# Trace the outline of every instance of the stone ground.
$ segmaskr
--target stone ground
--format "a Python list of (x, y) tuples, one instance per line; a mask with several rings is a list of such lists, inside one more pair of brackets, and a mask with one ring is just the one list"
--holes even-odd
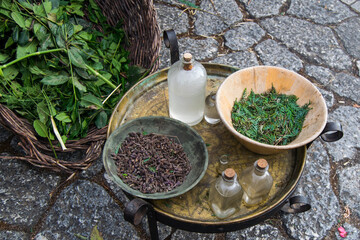
[[(246, 229), (222, 234), (203, 234), (176, 229), (160, 224), (159, 229), (161, 239), (326, 239), (341, 239), (337, 231), (338, 226), (343, 226), (348, 233), (347, 239), (355, 240), (360, 238), (360, 127), (360, 0), (213, 0), (155, 0), (159, 24), (162, 30), (173, 28), (178, 33), (180, 52), (188, 50), (200, 61), (226, 64), (242, 68), (257, 65), (271, 65), (280, 66), (297, 72), (309, 79), (318, 87), (326, 100), (329, 111), (329, 121), (341, 122), (345, 135), (339, 142), (327, 143), (317, 139), (309, 149), (305, 171), (299, 183), (296, 193), (308, 196), (312, 203), (312, 209), (304, 213), (292, 215), (279, 213), (262, 223)], [(67, 239), (89, 239), (91, 230), (96, 226), (105, 239), (148, 239), (146, 225), (134, 227), (124, 220), (123, 211), (127, 198), (108, 178), (99, 159), (91, 168), (83, 172), (70, 182), (65, 182), (68, 176), (38, 169), (25, 162), (14, 160), (0, 160), (0, 239), (34, 239), (38, 240)], [(18, 150), (16, 137), (0, 127), (1, 154), (9, 154)], [(161, 68), (169, 66), (169, 50), (163, 47), (161, 53)]]

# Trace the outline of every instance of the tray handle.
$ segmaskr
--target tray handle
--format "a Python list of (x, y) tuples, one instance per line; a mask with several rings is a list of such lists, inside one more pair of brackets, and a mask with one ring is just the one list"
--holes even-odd
[[(319, 135), (322, 140), (326, 142), (334, 142), (339, 140), (343, 137), (343, 133), (342, 126), (340, 123), (331, 122), (327, 122), (323, 130), (320, 135)], [(312, 142), (311, 142), (306, 145), (307, 149), (308, 148), (311, 146)]]
[(311, 209), (310, 201), (309, 198), (302, 196), (294, 196), (290, 198), (280, 210), (286, 213), (301, 213), (307, 211)]
[(342, 125), (339, 123), (331, 122), (327, 122), (327, 123), (324, 129), (320, 135), (321, 139), (327, 142), (332, 142), (340, 140), (343, 136), (343, 134)]
[(177, 61), (179, 60), (179, 49), (178, 44), (177, 37), (174, 30), (172, 29), (168, 30), (165, 30), (163, 33), (163, 37), (165, 45), (168, 48), (170, 48), (171, 64), (173, 64)]
[(151, 204), (144, 200), (139, 198), (134, 198), (129, 202), (125, 205), (124, 214), (124, 219), (132, 224), (136, 226), (140, 224), (146, 215), (148, 219), (149, 230), (151, 236), (151, 240), (158, 240), (159, 238), (157, 224), (156, 216), (153, 208)]

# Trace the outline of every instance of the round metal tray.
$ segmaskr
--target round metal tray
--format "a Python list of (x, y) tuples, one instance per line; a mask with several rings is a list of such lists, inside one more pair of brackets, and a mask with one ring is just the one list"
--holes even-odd
[[(204, 177), (195, 187), (188, 192), (177, 197), (163, 200), (149, 200), (155, 210), (157, 220), (171, 226), (190, 231), (205, 232), (217, 232), (232, 231), (253, 225), (271, 216), (282, 207), (294, 191), (304, 169), (306, 154), (306, 146), (269, 156), (258, 155), (245, 149), (225, 127), (222, 123), (211, 125), (203, 121), (193, 127), (202, 137), (207, 146), (209, 157), (209, 164)], [(217, 168), (218, 159), (225, 154), (229, 155), (230, 162), (229, 166), (235, 169), (238, 176), (245, 167), (252, 165), (254, 161), (261, 157), (267, 159), (270, 166), (269, 170), (274, 180), (274, 184), (268, 198), (260, 205), (250, 208), (242, 206), (240, 211), (227, 219), (221, 220), (215, 217), (210, 208), (208, 202), (209, 185), (218, 177)], [(108, 131), (108, 136), (120, 125), (130, 120), (144, 116), (168, 116), (168, 109), (167, 68), (149, 76), (138, 83), (127, 92), (115, 108), (110, 120)], [(230, 66), (215, 64), (203, 63), (208, 75), (207, 92), (215, 91), (226, 77), (239, 69)]]

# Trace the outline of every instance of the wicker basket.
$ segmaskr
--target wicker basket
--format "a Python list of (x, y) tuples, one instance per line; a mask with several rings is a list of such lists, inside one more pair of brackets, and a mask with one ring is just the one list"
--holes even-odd
[[(38, 138), (32, 126), (27, 120), (20, 118), (5, 106), (0, 104), (0, 124), (18, 136), (20, 140), (19, 144), (25, 152), (25, 156), (0, 156), (0, 158), (7, 159), (18, 159), (26, 161), (38, 167), (52, 170), (58, 172), (64, 172), (72, 174), (78, 171), (87, 169), (101, 154), (103, 145), (106, 139), (106, 135), (107, 127), (100, 129), (95, 128), (90, 130), (85, 138), (78, 140), (66, 141), (67, 150), (63, 151), (58, 147), (56, 147), (56, 140), (52, 143), (56, 152), (60, 154), (64, 153), (70, 153), (81, 150), (83, 151), (83, 157), (75, 162), (55, 158), (49, 143)], [(140, 66), (144, 68), (148, 69), (152, 72), (158, 69), (159, 63), (158, 59), (161, 41), (160, 36), (160, 31), (156, 19), (156, 12), (152, 0), (95, 0), (102, 10), (109, 23), (114, 26), (122, 19), (124, 29), (129, 43), (127, 49), (130, 53), (131, 64)]]
[(123, 20), (124, 29), (127, 35), (129, 45), (128, 49), (130, 53), (129, 57), (134, 65), (138, 65), (151, 70), (151, 72), (157, 70), (159, 63), (158, 55), (159, 56), (161, 42), (160, 35), (160, 30), (157, 23), (156, 16), (156, 12), (152, 0), (95, 0), (102, 10), (104, 14), (108, 19), (108, 23), (114, 26), (118, 21)]

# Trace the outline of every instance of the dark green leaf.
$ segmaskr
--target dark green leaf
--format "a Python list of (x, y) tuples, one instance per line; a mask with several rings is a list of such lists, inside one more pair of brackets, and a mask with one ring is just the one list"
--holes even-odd
[(40, 5), (35, 4), (33, 7), (33, 10), (35, 14), (42, 17), (46, 17), (47, 16), (44, 8), (43, 4), (38, 4)]
[(121, 63), (119, 62), (114, 58), (113, 60), (112, 58), (112, 63), (113, 65), (116, 69), (117, 70), (120, 72), (121, 70)]
[(56, 37), (56, 44), (59, 46), (57, 47), (65, 48), (66, 44), (66, 40), (64, 35), (62, 34), (60, 33), (62, 32), (59, 32), (57, 33), (55, 39)]
[(48, 108), (48, 107), (44, 101), (43, 101), (37, 104), (37, 111), (39, 118), (41, 122), (46, 123), (48, 119), (48, 118), (50, 115)]
[(48, 136), (48, 129), (46, 125), (39, 120), (35, 120), (33, 124), (33, 126), (35, 130), (39, 136), (47, 138)]
[(103, 111), (101, 111), (97, 116), (95, 120), (95, 123), (96, 127), (100, 129), (101, 128), (105, 127), (107, 124), (108, 118), (107, 114)]
[(26, 8), (30, 10), (33, 10), (33, 5), (28, 2), (29, 1), (23, 0), (19, 0), (19, 2), (21, 5), (21, 6)]
[(75, 68), (75, 72), (82, 78), (87, 80), (91, 80), (93, 79), (93, 75), (89, 75), (84, 69), (79, 68)]
[(51, 75), (44, 77), (41, 81), (42, 83), (46, 85), (50, 85), (54, 86), (63, 84), (69, 81), (69, 77), (65, 75)]
[(74, 25), (74, 33), (76, 33), (80, 32), (80, 34), (83, 33), (87, 33), (84, 31), (80, 31), (83, 30), (83, 26), (79, 25)]
[(59, 113), (54, 117), (61, 122), (68, 123), (72, 122), (69, 116), (64, 112), (61, 112)]
[(20, 32), (18, 42), (19, 45), (22, 46), (26, 45), (29, 41), (29, 37), (30, 37), (29, 31), (25, 30), (24, 30)]
[(9, 37), (6, 43), (5, 44), (5, 49), (6, 49), (13, 45), (14, 43), (14, 41), (12, 37)]
[(15, 66), (11, 66), (9, 67), (8, 67), (4, 69), (3, 70), (3, 74), (4, 78), (8, 80), (12, 80), (16, 78), (16, 77), (19, 73), (18, 67), (17, 69)]
[(4, 63), (8, 61), (10, 58), (10, 56), (9, 55), (4, 53), (0, 53), (0, 63)]
[(43, 5), (46, 15), (49, 13), (50, 13), (50, 12), (52, 8), (52, 3), (49, 1), (43, 1), (42, 5)]
[(18, 46), (17, 49), (17, 55), (16, 53), (17, 58), (20, 58), (25, 56), (31, 53), (33, 53), (37, 51), (37, 47), (38, 43), (36, 40), (34, 40), (23, 46)]
[(36, 37), (40, 42), (49, 37), (51, 36), (49, 35), (47, 30), (44, 26), (39, 23), (34, 23), (34, 25), (33, 30)]
[(71, 38), (74, 33), (74, 25), (72, 24), (63, 24), (61, 27), (61, 33), (66, 42)]
[(25, 21), (25, 27), (27, 30), (30, 29), (33, 19), (34, 18), (29, 17), (31, 18), (27, 18)]
[(68, 8), (68, 12), (69, 10), (70, 12), (79, 16), (83, 17), (84, 15), (83, 11), (80, 9), (82, 9), (82, 5), (79, 3), (73, 3), (72, 2), (71, 7)]
[(52, 39), (50, 35), (47, 35), (47, 38), (40, 42), (42, 43), (38, 44), (40, 45), (39, 48), (39, 50), (44, 51), (42, 50), (46, 50), (50, 48), (53, 48), (54, 46)]
[(93, 36), (92, 34), (88, 32), (83, 31), (77, 34), (77, 36), (78, 38), (83, 39), (87, 41), (90, 41), (91, 40)]
[(75, 77), (71, 78), (72, 81), (74, 85), (79, 91), (83, 92), (87, 92), (87, 88), (82, 84), (79, 82), (78, 78), (74, 76)]
[(103, 107), (102, 102), (102, 101), (95, 96), (91, 94), (88, 94), (86, 95), (81, 98), (80, 105), (84, 107), (96, 106), (97, 108), (101, 108)]
[(19, 36), (20, 31), (18, 26), (17, 25), (14, 29), (13, 33), (12, 34), (12, 38), (15, 43), (18, 42)]
[(102, 63), (100, 62), (95, 62), (95, 63), (91, 65), (95, 70), (100, 70), (104, 69), (104, 67)]
[(38, 75), (46, 75), (46, 73), (37, 66), (35, 65), (33, 65), (29, 67), (29, 71), (33, 74)]
[(81, 55), (81, 51), (78, 49), (74, 47), (71, 47), (69, 50), (68, 54), (71, 61), (71, 63), (77, 67), (84, 68), (86, 68), (85, 62), (82, 57)]
[(55, 9), (59, 7), (60, 1), (61, 0), (50, 0), (50, 1), (52, 4), (52, 9)]
[(48, 22), (48, 26), (52, 34), (55, 36), (57, 35), (60, 27), (56, 24), (51, 22)]
[(25, 23), (25, 19), (24, 18), (20, 12), (12, 12), (11, 15), (12, 18), (16, 23), (18, 25), (23, 29), (26, 29)]
[[(2, 14), (8, 17), (9, 19), (11, 16), (11, 12), (12, 12), (11, 10), (12, 10), (16, 10), (12, 8), (16, 7), (10, 3), (12, 2), (9, 0), (4, 0), (0, 1), (0, 6), (4, 8), (0, 8), (0, 14)], [(11, 9), (10, 10), (11, 11), (5, 10), (7, 9)]]

